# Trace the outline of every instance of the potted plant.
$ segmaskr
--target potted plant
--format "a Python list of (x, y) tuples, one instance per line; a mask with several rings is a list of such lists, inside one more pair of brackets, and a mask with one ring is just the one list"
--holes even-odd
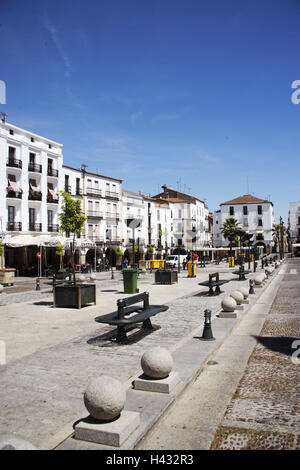
[(60, 230), (68, 235), (73, 234), (73, 241), (71, 244), (71, 253), (70, 262), (72, 271), (73, 283), (65, 283), (58, 285), (54, 285), (53, 291), (54, 293), (54, 307), (72, 307), (81, 308), (81, 306), (91, 303), (96, 303), (96, 295), (95, 284), (81, 283), (76, 281), (74, 261), (75, 245), (76, 235), (81, 233), (86, 217), (82, 212), (80, 200), (76, 200), (71, 198), (70, 194), (66, 192), (62, 192), (63, 202), (60, 215), (59, 213), (60, 226)]
[(154, 247), (151, 245), (150, 244), (147, 248), (148, 254), (150, 255), (150, 259), (153, 259)]

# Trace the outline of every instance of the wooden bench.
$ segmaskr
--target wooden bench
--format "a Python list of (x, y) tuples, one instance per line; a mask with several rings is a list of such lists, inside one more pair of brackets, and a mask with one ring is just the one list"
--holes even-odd
[[(149, 305), (149, 292), (146, 292), (138, 294), (125, 298), (117, 300), (117, 306), (118, 310), (106, 315), (100, 316), (95, 318), (95, 322), (104, 323), (117, 326), (117, 332), (116, 341), (119, 343), (123, 342), (127, 340), (126, 330), (125, 327), (132, 324), (143, 323), (142, 328), (149, 329), (153, 329), (150, 318), (155, 315), (168, 309), (168, 306), (160, 305)], [(144, 305), (137, 305), (142, 301)]]
[[(212, 296), (221, 294), (220, 285), (222, 285), (229, 282), (229, 280), (220, 280), (219, 277), (219, 273), (212, 273), (214, 274), (209, 274), (209, 280), (200, 283), (198, 284), (207, 287), (209, 287), (209, 290), (208, 295)], [(215, 286), (215, 291), (213, 291), (213, 289)]]

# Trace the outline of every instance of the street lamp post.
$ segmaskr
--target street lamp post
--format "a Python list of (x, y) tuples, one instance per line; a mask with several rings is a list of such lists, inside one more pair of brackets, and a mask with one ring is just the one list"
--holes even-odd
[(284, 257), (284, 247), (283, 230), (283, 220), (281, 216), (280, 217), (280, 259), (282, 260)]

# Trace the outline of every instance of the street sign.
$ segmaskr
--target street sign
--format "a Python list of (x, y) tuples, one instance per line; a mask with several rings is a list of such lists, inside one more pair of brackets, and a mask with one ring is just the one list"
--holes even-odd
[(36, 255), (36, 256), (39, 260), (41, 256), (41, 254), (39, 251)]

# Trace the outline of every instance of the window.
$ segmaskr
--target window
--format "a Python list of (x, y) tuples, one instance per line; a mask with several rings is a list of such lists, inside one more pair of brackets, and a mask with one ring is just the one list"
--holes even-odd
[(52, 210), (48, 210), (47, 214), (48, 226), (51, 226), (53, 223), (53, 212)]
[(178, 218), (181, 218), (182, 216), (182, 211), (180, 208), (178, 211)]
[(157, 210), (157, 220), (160, 220), (160, 212), (161, 211)]
[(15, 150), (17, 150), (13, 147), (9, 147), (9, 154), (8, 159), (9, 157), (9, 162), (14, 162), (15, 156)]
[(32, 136), (31, 138), (31, 142), (34, 142), (35, 140)]
[(34, 165), (35, 163), (35, 155), (34, 153), (30, 153), (29, 156), (29, 161), (30, 165)]
[(247, 218), (243, 220), (243, 225), (244, 227), (248, 227), (248, 219)]
[(14, 135), (14, 131), (11, 129), (10, 128), (9, 133), (10, 135)]
[(234, 214), (234, 207), (232, 206), (229, 207), (229, 212), (230, 216), (233, 216)]
[(263, 226), (263, 224), (262, 219), (258, 219), (258, 226)]
[(264, 238), (263, 234), (257, 234), (256, 239), (257, 240), (264, 240)]
[(31, 226), (35, 224), (35, 209), (33, 208), (29, 208), (29, 225)]
[(262, 207), (263, 206), (259, 205), (257, 207), (257, 212), (260, 216), (262, 213)]
[(13, 223), (15, 220), (15, 207), (13, 206), (8, 206), (8, 221), (9, 223)]
[(52, 147), (52, 145), (50, 144), (48, 146), (50, 150)]
[(248, 215), (248, 207), (247, 206), (243, 206), (243, 215)]

